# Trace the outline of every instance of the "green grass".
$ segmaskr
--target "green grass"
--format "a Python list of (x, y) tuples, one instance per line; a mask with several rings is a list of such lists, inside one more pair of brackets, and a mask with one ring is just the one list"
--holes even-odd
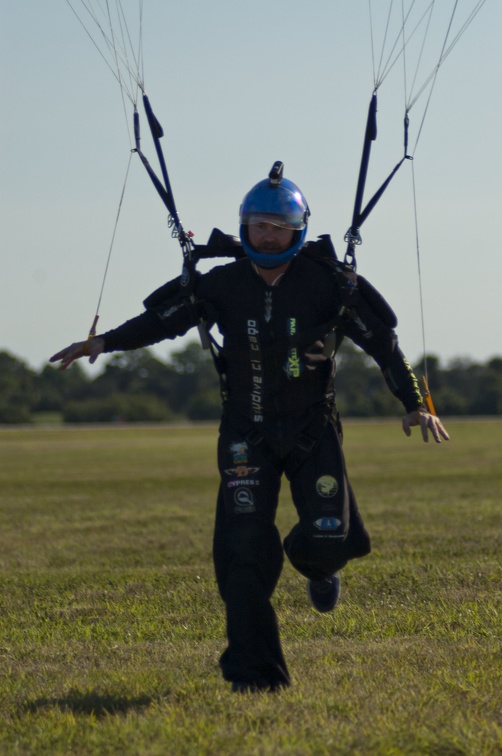
[[(181, 427), (0, 430), (0, 754), (351, 754), (450, 754), (502, 754), (500, 514), (502, 422), (452, 422), (450, 443), (424, 445), (416, 434), (407, 440), (396, 423), (346, 423), (345, 446), (351, 478), (373, 542), (373, 554), (344, 569), (342, 603), (332, 615), (319, 615), (307, 605), (305, 582), (287, 563), (274, 598), (293, 686), (276, 695), (233, 695), (219, 674), (218, 659), (225, 646), (223, 606), (217, 594), (211, 563), (211, 538), (216, 484), (214, 427)], [(284, 536), (295, 520), (285, 484), (277, 521)]]

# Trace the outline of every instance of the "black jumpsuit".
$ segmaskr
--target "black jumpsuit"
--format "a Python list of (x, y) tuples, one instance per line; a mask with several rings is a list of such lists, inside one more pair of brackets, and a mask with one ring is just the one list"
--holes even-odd
[[(218, 449), (218, 462), (221, 479), (217, 505), (213, 555), (218, 586), (226, 608), (228, 645), (220, 661), (225, 680), (271, 688), (289, 684), (289, 675), (280, 642), (276, 616), (270, 601), (282, 568), (284, 551), (295, 569), (310, 580), (332, 575), (351, 559), (369, 554), (370, 546), (347, 475), (341, 445), (341, 429), (334, 403), (334, 358), (328, 344), (334, 332), (349, 337), (377, 361), (391, 391), (400, 399), (409, 413), (422, 403), (416, 379), (397, 345), (392, 312), (363, 278), (356, 283), (311, 255), (299, 253), (276, 286), (268, 286), (246, 258), (221, 266), (195, 278), (195, 305), (179, 299), (179, 281), (171, 281), (148, 298), (144, 314), (103, 335), (106, 352), (142, 347), (183, 334), (204, 317), (209, 326), (216, 323), (224, 342), (218, 362), (223, 379), (224, 397)], [(299, 521), (282, 543), (274, 522), (282, 474), (288, 479)]]

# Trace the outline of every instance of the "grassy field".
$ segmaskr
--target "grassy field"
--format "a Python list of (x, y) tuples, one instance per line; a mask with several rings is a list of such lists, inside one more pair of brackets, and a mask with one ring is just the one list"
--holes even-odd
[[(449, 443), (424, 445), (416, 433), (407, 440), (396, 423), (346, 423), (345, 448), (352, 482), (373, 541), (373, 554), (344, 569), (342, 602), (332, 615), (318, 615), (307, 603), (305, 581), (286, 565), (274, 598), (293, 686), (280, 694), (234, 695), (219, 674), (218, 659), (225, 646), (223, 607), (216, 590), (211, 563), (211, 538), (216, 487), (214, 427), (0, 429), (0, 754), (275, 754), (396, 754), (477, 755), (502, 753), (501, 555), (502, 422), (451, 422)], [(277, 520), (284, 535), (295, 520), (285, 485)]]

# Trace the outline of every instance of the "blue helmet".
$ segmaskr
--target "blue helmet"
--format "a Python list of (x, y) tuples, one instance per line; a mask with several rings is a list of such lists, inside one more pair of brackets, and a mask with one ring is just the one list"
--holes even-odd
[[(310, 213), (306, 199), (297, 186), (289, 180), (282, 178), (283, 164), (278, 161), (273, 166), (268, 179), (262, 180), (249, 191), (244, 198), (240, 210), (240, 237), (245, 251), (249, 258), (258, 265), (265, 268), (275, 268), (291, 260), (300, 250), (304, 243), (307, 231), (308, 218)], [(285, 228), (294, 230), (292, 245), (283, 252), (273, 255), (259, 252), (250, 245), (248, 233), (248, 224), (266, 222)]]

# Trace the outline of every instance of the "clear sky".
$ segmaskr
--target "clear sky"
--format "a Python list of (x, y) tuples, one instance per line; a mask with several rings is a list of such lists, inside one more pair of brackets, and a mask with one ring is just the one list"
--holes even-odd
[[(341, 257), (345, 253), (344, 234), (350, 224), (367, 109), (374, 85), (368, 0), (182, 0), (145, 0), (143, 30), (145, 85), (165, 133), (164, 148), (177, 205), (185, 228), (194, 231), (196, 242), (203, 243), (214, 226), (237, 235), (239, 204), (249, 187), (266, 176), (275, 159), (285, 162), (285, 175), (300, 185), (312, 210), (309, 238), (329, 232)], [(95, 312), (131, 144), (118, 85), (64, 0), (0, 0), (1, 97), (0, 228), (1, 257), (0, 346), (38, 370), (55, 350), (86, 337)], [(501, 200), (500, 99), (502, 1), (487, 0), (440, 70), (414, 158), (427, 352), (446, 362), (460, 356), (482, 361), (501, 353), (502, 290), (500, 226)], [(106, 330), (141, 312), (144, 296), (180, 271), (182, 255), (167, 229), (165, 210), (136, 156), (132, 165), (103, 297), (99, 330)], [(384, 294), (398, 314), (400, 343), (411, 362), (422, 357), (422, 338), (413, 208), (411, 163), (407, 162), (362, 229), (363, 245), (358, 251), (358, 270)], [(380, 183), (402, 155), (403, 66), (397, 65), (379, 90), (379, 131), (368, 176), (367, 197)], [(455, 1), (437, 0), (432, 23), (436, 50)], [(389, 2), (373, 0), (374, 50), (378, 56)], [(411, 111), (410, 146), (414, 145), (426, 101), (423, 97)], [(123, 0), (135, 36), (137, 0)], [(476, 1), (458, 0), (458, 19), (465, 20)], [(436, 62), (437, 54), (424, 53), (423, 79)], [(144, 123), (143, 147), (155, 165), (153, 149)], [(406, 70), (412, 71), (417, 57), (410, 48)], [(163, 357), (173, 346), (167, 341), (155, 349)]]

